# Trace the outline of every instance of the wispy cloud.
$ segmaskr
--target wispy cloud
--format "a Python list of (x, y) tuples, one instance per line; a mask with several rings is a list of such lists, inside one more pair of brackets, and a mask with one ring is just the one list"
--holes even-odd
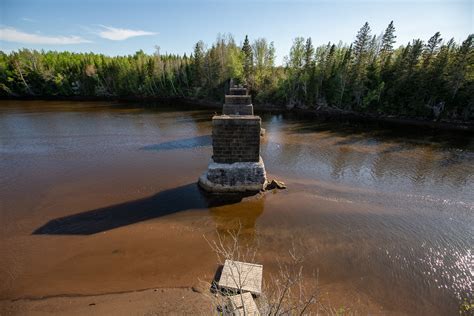
[(36, 22), (36, 20), (26, 17), (22, 17), (21, 19), (22, 21), (31, 22)]
[(0, 40), (11, 42), (30, 44), (60, 45), (86, 43), (90, 43), (90, 41), (78, 36), (47, 36), (31, 33), (23, 32), (11, 27), (0, 27)]
[(129, 38), (140, 36), (145, 36), (158, 34), (154, 32), (145, 31), (141, 30), (136, 30), (117, 28), (103, 25), (99, 25), (104, 29), (96, 33), (101, 37), (107, 39), (116, 41), (125, 40)]

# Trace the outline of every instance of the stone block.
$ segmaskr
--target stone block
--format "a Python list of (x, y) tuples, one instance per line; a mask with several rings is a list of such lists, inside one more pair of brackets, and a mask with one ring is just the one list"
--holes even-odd
[(247, 95), (247, 89), (242, 87), (233, 87), (229, 89), (229, 94), (232, 95)]
[(253, 105), (251, 104), (247, 105), (233, 104), (224, 104), (223, 107), (223, 114), (226, 115), (253, 115)]
[(212, 120), (213, 129), (212, 133), (213, 151), (213, 161), (217, 163), (252, 162), (258, 162), (260, 159), (260, 132), (261, 120), (259, 116), (243, 115), (245, 116), (238, 115), (234, 116), (223, 115), (219, 116), (214, 116)]
[(254, 295), (259, 296), (261, 293), (263, 270), (263, 265), (236, 261), (226, 259), (224, 265), (218, 285), (221, 288), (234, 291), (245, 292), (249, 292)]
[(228, 192), (238, 192), (261, 191), (266, 187), (267, 181), (265, 167), (262, 159), (260, 158), (258, 162), (239, 162), (228, 164), (230, 163), (217, 163), (212, 160), (209, 164), (208, 169), (199, 179), (200, 186), (205, 190), (211, 192), (219, 192), (223, 193)]
[(225, 95), (225, 104), (231, 104), (248, 105), (252, 103), (250, 95)]
[(226, 307), (226, 312), (231, 315), (238, 316), (260, 316), (260, 313), (254, 300), (250, 292), (246, 292), (246, 293), (234, 295), (228, 297), (228, 301)]

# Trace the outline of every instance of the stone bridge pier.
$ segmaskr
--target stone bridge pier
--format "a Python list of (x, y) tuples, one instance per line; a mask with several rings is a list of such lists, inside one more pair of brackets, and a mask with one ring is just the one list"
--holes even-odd
[(230, 87), (229, 95), (225, 95), (225, 102), (222, 115), (217, 115), (212, 118), (212, 136), (213, 154), (207, 170), (199, 179), (200, 185), (205, 191), (227, 193), (235, 192), (258, 191), (263, 190), (267, 183), (265, 167), (260, 154), (261, 117), (253, 115), (253, 106), (251, 102), (251, 96), (247, 94), (246, 88), (238, 87)]

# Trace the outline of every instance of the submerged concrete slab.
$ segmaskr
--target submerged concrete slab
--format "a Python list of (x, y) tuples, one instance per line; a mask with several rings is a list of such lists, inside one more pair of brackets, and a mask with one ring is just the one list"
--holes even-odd
[(261, 156), (258, 162), (246, 162), (224, 163), (217, 163), (212, 160), (209, 164), (208, 169), (199, 179), (199, 185), (205, 190), (209, 192), (223, 193), (242, 192), (255, 192), (263, 190), (267, 183), (265, 167)]
[(220, 288), (232, 291), (249, 292), (254, 295), (259, 296), (261, 293), (263, 269), (263, 265), (251, 263), (248, 263), (230, 260), (225, 260), (224, 265), (218, 285)]
[(246, 293), (229, 296), (227, 306), (227, 312), (232, 315), (238, 316), (242, 316), (246, 315), (251, 316), (259, 316), (260, 313), (254, 300), (250, 292), (246, 292)]

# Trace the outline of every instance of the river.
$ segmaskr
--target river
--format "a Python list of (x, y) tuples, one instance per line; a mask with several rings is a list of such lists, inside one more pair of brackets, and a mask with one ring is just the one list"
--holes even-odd
[(305, 271), (317, 271), (322, 300), (336, 309), (342, 307), (354, 313), (380, 313), (442, 315), (457, 314), (461, 300), (473, 298), (474, 260), (474, 136), (467, 132), (442, 132), (417, 128), (400, 128), (325, 121), (279, 113), (262, 113), (262, 124), (266, 131), (260, 148), (269, 178), (284, 181), (289, 188), (240, 201), (217, 202), (203, 194), (196, 185), (197, 178), (206, 170), (211, 154), (211, 118), (215, 109), (193, 109), (177, 106), (145, 106), (135, 103), (39, 101), (0, 101), (0, 299), (37, 298), (61, 295), (99, 294), (157, 287), (187, 287), (201, 279), (212, 278), (216, 268), (216, 258), (203, 237), (241, 225), (244, 233), (258, 243), (260, 263), (264, 264), (265, 278), (275, 270), (277, 258), (285, 256), (293, 240), (300, 240), (309, 251), (305, 263)]

